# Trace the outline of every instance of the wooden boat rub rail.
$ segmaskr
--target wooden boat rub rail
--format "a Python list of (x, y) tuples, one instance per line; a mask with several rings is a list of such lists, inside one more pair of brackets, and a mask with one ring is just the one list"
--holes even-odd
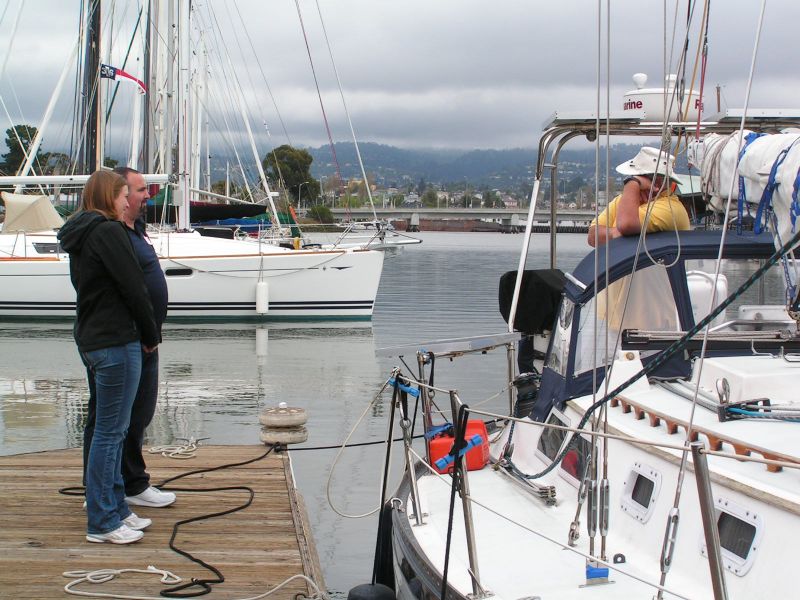
[[(756, 453), (769, 460), (778, 460), (796, 464), (800, 464), (800, 459), (779, 452), (771, 451), (762, 447), (730, 437), (693, 424), (689, 442), (698, 441), (699, 434), (705, 436), (708, 441), (709, 449), (715, 451), (720, 451), (724, 443), (732, 447), (738, 456), (747, 456)], [(682, 427), (684, 431), (688, 431), (689, 424), (683, 420), (672, 417), (664, 413), (637, 403), (622, 396), (618, 396), (610, 400), (610, 407), (620, 407), (623, 413), (633, 413), (637, 421), (647, 418), (651, 427), (658, 427), (663, 420), (668, 434), (673, 435), (678, 432), (678, 427)], [(767, 471), (772, 472), (780, 472), (783, 468), (777, 465), (767, 464)]]
[[(712, 482), (732, 489), (758, 501), (761, 501), (800, 516), (800, 503), (793, 501), (764, 489), (758, 489), (712, 470), (710, 474)], [(642, 440), (640, 447), (660, 458), (675, 465), (681, 465), (680, 457), (670, 451), (648, 444), (647, 440)], [(613, 434), (627, 437), (626, 433), (610, 424), (608, 424), (608, 432)], [(572, 402), (571, 406), (581, 415), (585, 414), (585, 408)], [(689, 471), (694, 472), (693, 465), (690, 460), (685, 466)]]

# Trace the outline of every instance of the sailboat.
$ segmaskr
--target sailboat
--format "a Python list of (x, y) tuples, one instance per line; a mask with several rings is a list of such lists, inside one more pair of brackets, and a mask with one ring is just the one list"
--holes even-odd
[[(177, 39), (166, 35), (169, 48), (153, 51), (154, 81), (170, 81), (163, 97), (178, 99), (173, 103), (163, 100), (158, 116), (161, 120), (155, 130), (167, 130), (159, 141), (162, 173), (145, 173), (145, 181), (172, 187), (173, 204), (179, 208), (175, 230), (162, 229), (149, 234), (165, 274), (169, 290), (169, 319), (370, 319), (383, 267), (383, 253), (372, 249), (368, 244), (322, 246), (289, 239), (289, 243), (272, 243), (266, 239), (224, 239), (202, 236), (191, 228), (190, 205), (196, 191), (200, 163), (197, 139), (193, 144), (191, 119), (204, 105), (190, 79), (190, 17), (193, 12), (189, 1), (177, 2), (156, 2), (147, 22), (158, 24), (149, 35), (154, 40), (164, 40), (163, 31), (177, 31)], [(20, 227), (5, 227), (0, 234), (0, 318), (69, 318), (75, 315), (75, 294), (69, 282), (68, 256), (59, 248), (52, 226), (57, 216), (50, 214), (44, 226), (29, 222)], [(52, 176), (32, 176), (28, 174), (54, 103), (69, 70), (66, 66), (21, 175), (0, 177), (0, 185), (27, 186), (82, 186), (88, 175)], [(99, 77), (108, 76), (109, 67), (99, 61), (100, 2), (89, 2), (85, 18), (88, 31), (95, 31), (94, 41), (87, 44), (86, 90), (102, 90)], [(275, 238), (286, 238), (290, 232), (282, 230), (272, 192), (258, 156), (241, 94), (239, 100), (263, 191), (273, 217)], [(82, 118), (89, 131), (99, 133), (97, 148), (87, 151), (87, 173), (101, 163), (103, 155), (102, 133), (103, 111), (98, 109), (96, 93), (86, 94), (95, 101)], [(14, 211), (21, 204), (10, 197), (6, 210)], [(178, 85), (165, 78), (169, 73), (177, 76)], [(177, 160), (173, 173), (172, 166), (173, 143)]]
[[(800, 448), (798, 444), (800, 349), (797, 264), (790, 255), (800, 240), (795, 223), (800, 150), (796, 134), (781, 131), (800, 124), (800, 110), (727, 110), (710, 117), (662, 110), (656, 119), (628, 96), (621, 112), (556, 113), (547, 123), (540, 141), (534, 188), (518, 272), (509, 272), (508, 331), (492, 336), (431, 341), (384, 349), (380, 354), (404, 358), (414, 372), (394, 368), (386, 382), (403, 439), (404, 476), (393, 492), (384, 479), (372, 582), (358, 588), (358, 597), (475, 599), (750, 598), (793, 597), (796, 593), (790, 546), (800, 533)], [(607, 135), (694, 138), (690, 154), (717, 209), (719, 227), (618, 238), (589, 253), (570, 274), (555, 270), (555, 239), (551, 251), (552, 271), (524, 271), (538, 189), (548, 167), (557, 171), (559, 151), (569, 139)], [(509, 369), (484, 375), (508, 386), (508, 411), (468, 406), (468, 391), (434, 385), (434, 365), (470, 354), (481, 355), (506, 351)], [(539, 356), (528, 373), (517, 374), (514, 357), (521, 332), (532, 337)], [(667, 77), (657, 105), (692, 101)], [(755, 232), (737, 231), (743, 213), (758, 211)], [(413, 420), (418, 407), (425, 441), (415, 445)]]

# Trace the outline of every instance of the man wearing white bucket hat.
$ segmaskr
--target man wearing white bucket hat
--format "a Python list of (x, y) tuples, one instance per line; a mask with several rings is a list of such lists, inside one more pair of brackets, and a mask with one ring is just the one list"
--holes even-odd
[(668, 153), (652, 147), (643, 147), (634, 158), (616, 167), (617, 172), (625, 176), (622, 193), (613, 199), (606, 208), (589, 227), (588, 243), (592, 246), (605, 244), (609, 239), (623, 236), (640, 234), (645, 222), (647, 232), (691, 229), (688, 213), (674, 192), (675, 186), (672, 179), (675, 158)]

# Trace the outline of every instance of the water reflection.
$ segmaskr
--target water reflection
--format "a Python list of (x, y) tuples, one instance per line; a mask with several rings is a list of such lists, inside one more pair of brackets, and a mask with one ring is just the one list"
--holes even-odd
[[(201, 328), (167, 325), (160, 351), (160, 382), (158, 408), (146, 440), (147, 444), (167, 444), (176, 438), (209, 437), (216, 443), (254, 443), (258, 442), (257, 415), (262, 407), (283, 401), (302, 406), (323, 405), (319, 411), (324, 416), (328, 410), (323, 404), (338, 403), (342, 395), (361, 393), (365, 377), (371, 384), (376, 376), (372, 330), (368, 323), (310, 326), (238, 324), (208, 325)], [(4, 357), (0, 371), (0, 454), (10, 454), (80, 445), (88, 395), (84, 370), (77, 353), (69, 324), (0, 324), (0, 355)]]

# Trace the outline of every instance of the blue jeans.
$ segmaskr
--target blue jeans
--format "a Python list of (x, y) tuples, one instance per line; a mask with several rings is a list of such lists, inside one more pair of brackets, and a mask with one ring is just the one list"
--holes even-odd
[[(147, 472), (142, 450), (145, 432), (155, 413), (158, 394), (159, 357), (157, 349), (150, 353), (142, 352), (142, 369), (137, 393), (133, 404), (129, 426), (123, 447), (122, 462), (122, 474), (125, 486), (125, 496), (137, 496), (148, 488), (150, 477)], [(84, 466), (83, 484), (86, 485), (86, 467), (95, 425), (96, 411), (96, 393), (93, 372), (87, 367), (87, 374), (90, 392), (84, 436), (83, 462)]]
[(98, 534), (107, 533), (119, 527), (121, 523), (131, 512), (125, 501), (125, 490), (121, 470), (122, 451), (141, 372), (141, 344), (137, 341), (129, 344), (80, 353), (82, 360), (94, 377), (96, 400), (96, 411), (94, 428), (86, 469), (86, 495), (88, 524), (87, 533)]

